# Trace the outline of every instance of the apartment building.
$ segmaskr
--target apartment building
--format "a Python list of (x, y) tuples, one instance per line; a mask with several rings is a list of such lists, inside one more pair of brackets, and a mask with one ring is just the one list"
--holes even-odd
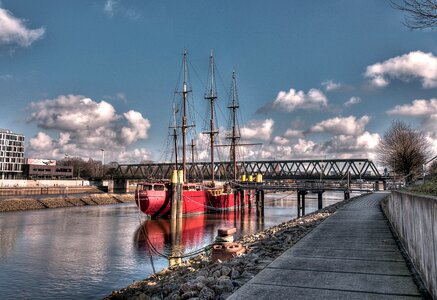
[(0, 179), (18, 179), (22, 177), (22, 170), (24, 162), (24, 135), (15, 133), (9, 130), (5, 129), (0, 129)]

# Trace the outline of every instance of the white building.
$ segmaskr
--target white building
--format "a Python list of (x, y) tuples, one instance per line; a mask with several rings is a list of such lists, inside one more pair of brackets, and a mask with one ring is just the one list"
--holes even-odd
[(21, 178), (22, 174), (22, 170), (24, 162), (24, 135), (11, 132), (10, 130), (4, 129), (0, 129), (0, 179), (16, 179)]

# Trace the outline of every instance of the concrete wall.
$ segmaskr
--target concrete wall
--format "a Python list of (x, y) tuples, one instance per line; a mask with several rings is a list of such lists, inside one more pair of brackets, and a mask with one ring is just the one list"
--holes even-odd
[(408, 253), (414, 265), (421, 275), (427, 288), (430, 292), (434, 299), (437, 299), (437, 197), (425, 196), (417, 195), (395, 191), (393, 191), (388, 203), (389, 219), (396, 231)]

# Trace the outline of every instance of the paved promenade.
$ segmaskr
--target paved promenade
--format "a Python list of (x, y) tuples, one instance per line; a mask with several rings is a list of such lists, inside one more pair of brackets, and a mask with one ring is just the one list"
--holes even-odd
[(412, 279), (411, 275), (390, 231), (388, 224), (380, 210), (379, 203), (387, 194), (378, 193), (365, 196), (353, 201), (338, 211), (295, 245), (284, 253), (246, 284), (234, 293), (229, 299), (351, 299), (421, 299), (420, 294)]

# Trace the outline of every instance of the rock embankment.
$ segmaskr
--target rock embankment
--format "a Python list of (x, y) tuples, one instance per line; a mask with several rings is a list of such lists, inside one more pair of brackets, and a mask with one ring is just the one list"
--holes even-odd
[(71, 195), (68, 197), (61, 196), (57, 197), (48, 197), (39, 199), (33, 198), (13, 198), (5, 200), (0, 200), (0, 212), (17, 211), (51, 208), (72, 207), (76, 206), (97, 205), (134, 202), (134, 196), (130, 194), (87, 194), (85, 195)]
[(144, 280), (136, 282), (126, 288), (119, 291), (115, 291), (105, 299), (131, 299), (146, 300), (151, 299), (155, 300), (162, 299), (225, 299), (241, 286), (247, 282), (282, 253), (293, 245), (343, 205), (354, 199), (352, 198), (335, 204), (300, 218), (292, 220), (251, 235), (244, 236), (239, 242), (248, 248), (247, 254), (227, 261), (211, 261), (208, 254), (202, 254), (186, 261), (176, 266), (165, 269)]

